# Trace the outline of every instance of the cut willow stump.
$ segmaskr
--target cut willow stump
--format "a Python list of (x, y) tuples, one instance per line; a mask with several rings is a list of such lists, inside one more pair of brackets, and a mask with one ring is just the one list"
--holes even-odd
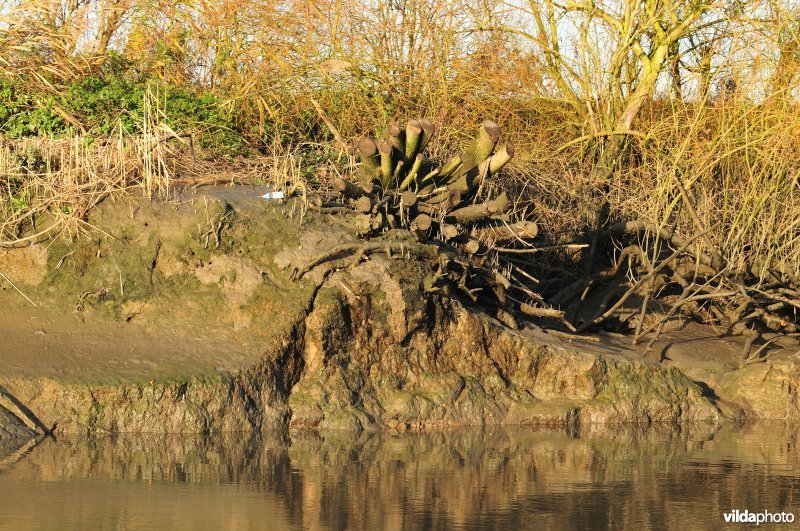
[(368, 240), (361, 245), (365, 249), (370, 248), (370, 239), (386, 233), (387, 229), (402, 229), (420, 242), (430, 241), (440, 257), (440, 279), (453, 284), (473, 300), (490, 300), (495, 295), (496, 312), (532, 317), (549, 316), (563, 318), (557, 311), (530, 306), (507, 295), (506, 290), (519, 290), (535, 298), (532, 291), (520, 283), (522, 277), (534, 279), (521, 273), (513, 283), (490, 264), (497, 264), (497, 255), (503, 251), (495, 243), (516, 241), (523, 243), (538, 235), (538, 227), (534, 221), (511, 222), (511, 203), (505, 193), (479, 203), (474, 203), (477, 193), (485, 179), (498, 173), (514, 157), (514, 144), (509, 140), (501, 142), (502, 129), (490, 119), (484, 122), (466, 148), (441, 166), (425, 157), (424, 150), (430, 143), (436, 129), (430, 120), (410, 120), (402, 127), (390, 123), (380, 140), (361, 138), (356, 147), (362, 162), (362, 185), (358, 186), (338, 178), (332, 179), (332, 186), (345, 200), (363, 239)]
[(426, 214), (420, 214), (414, 218), (413, 225), (419, 230), (423, 231), (427, 231), (433, 226), (433, 221), (431, 217)]
[(416, 156), (421, 143), (423, 131), (421, 124), (415, 120), (410, 120), (406, 126), (405, 133), (404, 159), (407, 165), (411, 163), (411, 162)]
[(367, 138), (361, 138), (356, 145), (356, 150), (361, 161), (361, 166), (359, 172), (360, 181), (369, 183), (379, 175), (380, 171), (380, 157), (377, 145), (374, 140)]
[(424, 201), (420, 201), (417, 207), (419, 211), (430, 214), (439, 215), (450, 210), (455, 206), (461, 203), (461, 194), (454, 190), (446, 188), (442, 188), (439, 192), (425, 199)]
[(335, 177), (332, 181), (332, 186), (338, 193), (351, 199), (357, 199), (366, 194), (366, 191), (362, 188), (340, 177)]
[(429, 120), (425, 118), (419, 119), (419, 123), (422, 129), (422, 135), (418, 152), (421, 153), (427, 146), (435, 133), (436, 129), (435, 125)]
[(393, 147), (391, 142), (387, 139), (381, 139), (378, 144), (378, 148), (380, 155), (380, 166), (381, 184), (385, 190), (388, 188), (394, 173), (393, 164)]
[(475, 167), (491, 155), (498, 140), (502, 133), (502, 129), (494, 122), (490, 120), (486, 120), (480, 128), (478, 134), (464, 151), (461, 156), (462, 167), (461, 174)]
[(514, 144), (509, 140), (500, 145), (496, 151), (489, 160), (489, 175), (492, 176), (498, 173), (514, 156)]

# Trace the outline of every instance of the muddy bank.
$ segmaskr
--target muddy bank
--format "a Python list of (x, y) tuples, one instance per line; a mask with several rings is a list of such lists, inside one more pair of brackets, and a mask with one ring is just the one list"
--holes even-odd
[(315, 269), (301, 281), (291, 280), (292, 271), (335, 246), (355, 241), (354, 234), (331, 217), (308, 212), (301, 218), (298, 204), (280, 205), (260, 200), (258, 188), (240, 187), (185, 195), (179, 203), (155, 203), (134, 199), (107, 200), (89, 218), (90, 234), (0, 254), (0, 268), (9, 278), (0, 291), (0, 386), (31, 413), (30, 418), (0, 397), (0, 405), (23, 424), (63, 433), (258, 431), (291, 428), (359, 430), (384, 427), (408, 429), (481, 424), (567, 425), (711, 422), (752, 417), (799, 419), (796, 401), (797, 353), (764, 362), (756, 369), (777, 375), (755, 387), (751, 367), (727, 370), (723, 379), (704, 381), (687, 369), (645, 357), (620, 343), (562, 340), (535, 328), (514, 331), (468, 304), (425, 289), (435, 265), (400, 253), (372, 255), (358, 263), (335, 260)]

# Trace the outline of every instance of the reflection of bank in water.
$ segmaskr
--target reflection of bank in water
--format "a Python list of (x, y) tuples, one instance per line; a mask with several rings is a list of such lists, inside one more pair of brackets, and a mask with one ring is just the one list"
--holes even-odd
[(35, 432), (28, 426), (16, 415), (4, 407), (0, 403), (0, 465), (1, 467), (5, 457), (30, 441), (35, 437)]
[(683, 429), (575, 430), (475, 429), (423, 433), (299, 434), (256, 436), (132, 436), (47, 439), (12, 466), (1, 471), (0, 528), (12, 521), (20, 525), (48, 522), (38, 509), (45, 500), (62, 528), (98, 527), (113, 521), (127, 525), (156, 520), (184, 528), (257, 524), (256, 518), (268, 518), (274, 528), (511, 528), (684, 528), (689, 521), (694, 528), (719, 527), (724, 513), (732, 508), (799, 512), (791, 496), (800, 481), (800, 452), (792, 442), (800, 435), (798, 428), (779, 423), (762, 423), (748, 426), (690, 427)]

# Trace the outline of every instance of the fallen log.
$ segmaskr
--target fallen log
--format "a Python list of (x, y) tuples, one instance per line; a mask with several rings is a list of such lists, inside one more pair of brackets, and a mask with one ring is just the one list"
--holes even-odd
[(360, 214), (354, 217), (354, 224), (357, 230), (364, 232), (371, 230), (372, 226), (372, 216), (368, 214)]
[(402, 192), (400, 196), (401, 203), (404, 208), (413, 207), (417, 202), (417, 197), (415, 193), (407, 190)]
[(533, 239), (537, 236), (539, 231), (537, 223), (532, 221), (521, 221), (513, 224), (499, 224), (477, 228), (474, 232), (475, 236), (482, 241), (489, 243), (504, 243), (515, 240), (528, 240)]
[(457, 238), (459, 234), (459, 230), (455, 225), (444, 223), (440, 224), (440, 232), (445, 240), (448, 241)]
[(361, 161), (360, 176), (360, 180), (368, 182), (375, 178), (380, 171), (380, 158), (377, 145), (373, 139), (365, 137), (359, 140), (356, 147), (357, 152)]
[(428, 231), (431, 227), (433, 225), (433, 221), (431, 217), (426, 214), (420, 214), (413, 219), (413, 225), (419, 230), (424, 231)]
[(495, 200), (491, 200), (481, 203), (471, 205), (454, 210), (448, 213), (445, 219), (448, 221), (452, 221), (464, 224), (480, 221), (509, 208), (508, 198), (503, 194)]
[(448, 210), (461, 202), (461, 196), (457, 191), (447, 188), (443, 188), (438, 192), (417, 204), (417, 209), (422, 212), (430, 214), (438, 215)]
[(356, 202), (355, 207), (357, 211), (362, 213), (367, 214), (371, 212), (374, 205), (373, 199), (369, 196), (363, 194)]
[(470, 238), (463, 244), (463, 248), (465, 252), (471, 255), (477, 253), (480, 249), (480, 243), (477, 239)]
[(352, 199), (358, 199), (367, 193), (363, 188), (352, 183), (340, 177), (335, 177), (332, 181), (333, 188), (340, 194)]
[(402, 156), (405, 150), (404, 143), (404, 131), (396, 124), (392, 123), (387, 127), (386, 134), (387, 137), (393, 147), (397, 152), (401, 156), (395, 160), (402, 160)]

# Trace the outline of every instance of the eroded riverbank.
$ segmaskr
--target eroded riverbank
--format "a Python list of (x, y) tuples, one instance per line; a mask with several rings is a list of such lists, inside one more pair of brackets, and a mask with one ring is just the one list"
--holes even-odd
[(723, 368), (724, 378), (711, 379), (660, 359), (650, 359), (616, 341), (568, 341), (531, 327), (515, 331), (467, 304), (425, 289), (434, 265), (402, 255), (374, 255), (356, 264), (334, 260), (295, 282), (291, 273), (326, 251), (356, 239), (350, 229), (327, 216), (306, 213), (301, 222), (297, 205), (278, 205), (261, 200), (257, 188), (213, 189), (171, 204), (124, 198), (102, 204), (88, 222), (98, 230), (90, 236), (7, 252), (0, 263), (21, 294), (5, 284), (0, 300), (7, 316), (0, 318), (0, 385), (31, 413), (25, 414), (7, 400), (0, 405), (34, 429), (71, 433), (267, 431), (277, 429), (425, 429), (476, 424), (553, 426), (601, 424), (710, 423), (754, 417), (800, 419), (795, 383), (800, 381), (800, 359), (790, 349), (755, 366)]

